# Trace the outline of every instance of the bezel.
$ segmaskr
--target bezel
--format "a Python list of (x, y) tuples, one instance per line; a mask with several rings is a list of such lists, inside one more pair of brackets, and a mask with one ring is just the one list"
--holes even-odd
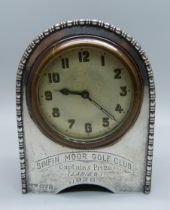
[[(124, 51), (122, 47), (115, 44), (107, 40), (100, 37), (92, 36), (88, 35), (88, 36), (81, 35), (78, 37), (70, 37), (59, 42), (60, 43), (56, 42), (50, 46), (49, 45), (50, 40), (46, 43), (46, 47), (44, 51), (38, 51), (39, 54), (37, 60), (35, 60), (33, 65), (31, 68), (29, 76), (28, 76), (26, 92), (27, 94), (26, 98), (29, 111), (32, 118), (42, 132), (48, 137), (55, 142), (70, 147), (80, 149), (89, 149), (96, 148), (112, 144), (119, 140), (121, 136), (128, 131), (135, 121), (140, 111), (143, 95), (143, 89), (142, 80), (136, 65), (126, 52)], [(38, 95), (38, 83), (40, 76), (39, 76), (43, 70), (44, 66), (52, 59), (57, 55), (71, 48), (78, 47), (82, 47), (80, 46), (96, 47), (107, 51), (111, 54), (119, 59), (126, 67), (128, 71), (132, 81), (133, 91), (133, 95), (128, 113), (122, 121), (114, 128), (106, 134), (100, 136), (95, 138), (90, 138), (81, 139), (68, 136), (63, 134), (58, 130), (54, 129), (48, 122), (43, 115), (40, 109)]]
[[(145, 53), (139, 44), (129, 35), (123, 31), (112, 25), (106, 24), (101, 21), (95, 20), (76, 20), (65, 22), (66, 23), (57, 24), (48, 29), (42, 33), (33, 40), (27, 48), (24, 53), (19, 64), (16, 81), (16, 111), (17, 115), (18, 137), (19, 141), (20, 161), (21, 172), (22, 188), (22, 193), (27, 193), (26, 170), (25, 143), (24, 135), (23, 118), (23, 88), (26, 76), (27, 76), (27, 69), (31, 55), (34, 54), (36, 57), (35, 52), (41, 42), (45, 42), (46, 39), (51, 36), (56, 32), (60, 32), (68, 28), (73, 28), (78, 26), (90, 28), (89, 29), (93, 28), (101, 30), (101, 34), (106, 33), (111, 34), (107, 36), (114, 36), (119, 37), (119, 39), (124, 41), (130, 46), (131, 50), (135, 51), (140, 58), (143, 64), (146, 71), (146, 75), (145, 76), (148, 82), (149, 94), (149, 111), (150, 113), (148, 117), (148, 143), (146, 161), (146, 170), (144, 192), (149, 193), (150, 192), (151, 184), (152, 160), (153, 152), (154, 131), (155, 111), (155, 89), (153, 76), (152, 69), (150, 65), (149, 61)], [(60, 33), (59, 34), (58, 40), (60, 37)]]

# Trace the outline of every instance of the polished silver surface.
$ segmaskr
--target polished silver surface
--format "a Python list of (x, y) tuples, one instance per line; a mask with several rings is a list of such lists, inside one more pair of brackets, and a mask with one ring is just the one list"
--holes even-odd
[[(22, 188), (23, 193), (30, 192), (49, 192), (56, 193), (68, 187), (80, 184), (92, 184), (102, 186), (114, 192), (129, 192), (142, 191), (146, 193), (150, 192), (151, 182), (152, 160), (154, 128), (155, 104), (155, 90), (152, 70), (147, 57), (139, 44), (130, 36), (120, 29), (101, 21), (91, 20), (78, 20), (74, 21), (70, 21), (55, 25), (39, 35), (27, 48), (20, 62), (17, 74), (16, 90), (17, 106), (17, 113), (18, 133), (20, 153)], [(121, 137), (121, 140), (114, 144), (96, 149), (89, 150), (75, 149), (59, 145), (49, 140), (38, 128), (30, 116), (26, 101), (26, 83), (29, 73), (25, 66), (29, 66), (29, 59), (31, 55), (38, 47), (39, 43), (43, 42), (54, 33), (57, 33), (57, 38), (60, 39), (69, 35), (77, 36), (81, 34), (89, 34), (98, 36), (124, 46), (129, 55), (133, 57), (140, 68), (139, 69), (142, 79), (144, 87), (144, 92), (141, 110), (135, 123), (126, 134)]]

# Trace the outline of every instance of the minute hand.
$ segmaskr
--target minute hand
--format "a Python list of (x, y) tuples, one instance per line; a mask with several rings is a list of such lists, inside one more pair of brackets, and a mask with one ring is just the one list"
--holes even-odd
[(115, 117), (106, 110), (100, 105), (95, 101), (89, 97), (88, 98), (91, 102), (92, 103), (97, 107), (110, 118), (115, 121), (117, 121)]

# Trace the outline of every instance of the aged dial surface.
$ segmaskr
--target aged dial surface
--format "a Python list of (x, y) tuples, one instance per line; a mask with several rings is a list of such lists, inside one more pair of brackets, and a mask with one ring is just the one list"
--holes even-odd
[(41, 115), (50, 128), (66, 138), (70, 138), (75, 139), (80, 142), (83, 141), (90, 141), (94, 139), (99, 139), (112, 133), (118, 129), (125, 120), (131, 108), (134, 95), (133, 82), (128, 68), (122, 60), (115, 55), (104, 48), (89, 45), (80, 45), (66, 49), (56, 54), (43, 66), (39, 75), (37, 85), (38, 105)]

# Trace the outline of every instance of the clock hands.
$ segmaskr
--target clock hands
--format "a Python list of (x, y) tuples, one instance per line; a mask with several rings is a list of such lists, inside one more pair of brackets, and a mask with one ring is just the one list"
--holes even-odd
[(117, 121), (113, 115), (111, 114), (105, 109), (95, 101), (91, 98), (90, 97), (89, 92), (85, 90), (83, 91), (73, 91), (65, 88), (58, 91), (64, 95), (70, 95), (68, 94), (76, 95), (80, 95), (82, 98), (87, 99), (94, 105), (99, 109), (110, 118), (115, 121)]

